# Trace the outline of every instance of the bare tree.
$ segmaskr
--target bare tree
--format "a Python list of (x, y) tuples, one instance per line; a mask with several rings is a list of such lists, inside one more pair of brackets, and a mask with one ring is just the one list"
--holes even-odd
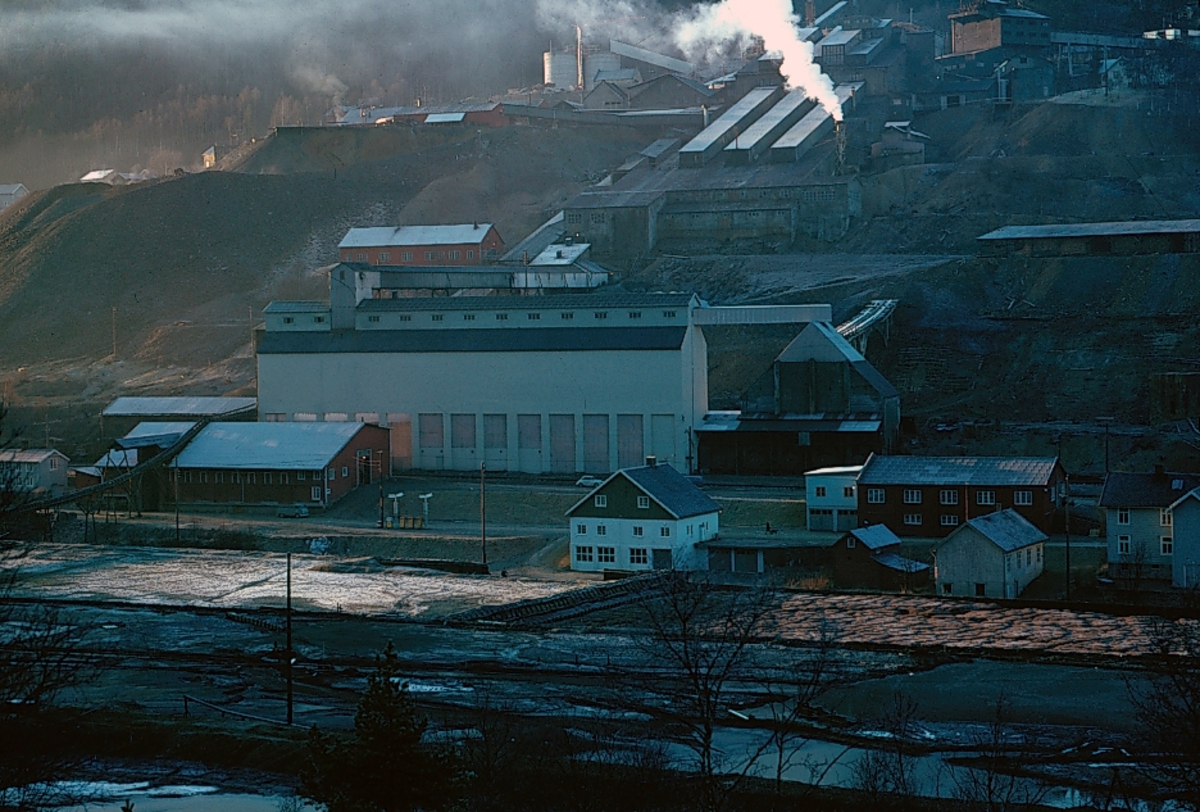
[(1139, 723), (1138, 744), (1143, 753), (1145, 775), (1172, 795), (1184, 809), (1200, 810), (1200, 625), (1193, 619), (1183, 619), (1174, 622), (1163, 620), (1152, 632), (1155, 653), (1150, 663), (1150, 669), (1144, 678), (1130, 677), (1126, 679), (1126, 689)]
[(721, 774), (725, 759), (713, 743), (719, 722), (727, 716), (730, 689), (735, 679), (744, 678), (748, 647), (763, 634), (763, 619), (769, 607), (766, 593), (758, 589), (722, 589), (701, 578), (673, 572), (662, 579), (660, 589), (643, 604), (650, 633), (635, 639), (644, 652), (663, 665), (663, 677), (658, 689), (668, 697), (671, 719), (685, 731), (683, 740), (694, 755), (700, 782), (699, 806), (707, 811), (722, 808), (730, 787)]
[(878, 720), (882, 731), (886, 735), (879, 747), (867, 750), (853, 765), (854, 787), (863, 791), (877, 803), (887, 796), (912, 796), (917, 794), (917, 783), (915, 777), (914, 762), (909, 750), (916, 731), (917, 707), (915, 702), (900, 690), (893, 694), (891, 702)]
[(1011, 723), (1011, 705), (1003, 691), (993, 705), (993, 712), (985, 728), (974, 743), (980, 755), (950, 774), (954, 796), (959, 800), (974, 804), (976, 808), (990, 812), (1005, 812), (1038, 804), (1044, 799), (1048, 788), (1043, 782), (1031, 777), (1020, 777), (1002, 768), (1012, 755), (1014, 734)]

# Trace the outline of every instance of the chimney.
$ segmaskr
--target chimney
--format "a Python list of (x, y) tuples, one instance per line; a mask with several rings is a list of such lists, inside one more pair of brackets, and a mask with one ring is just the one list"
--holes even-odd
[(647, 455), (645, 459), (647, 467), (657, 467), (657, 457), (654, 455)]
[(815, 3), (814, 0), (807, 0), (805, 7), (805, 18), (804, 23), (805, 27), (813, 27), (815, 23), (816, 17)]
[(478, 230), (480, 227), (478, 222), (474, 222), (473, 225), (475, 230)]

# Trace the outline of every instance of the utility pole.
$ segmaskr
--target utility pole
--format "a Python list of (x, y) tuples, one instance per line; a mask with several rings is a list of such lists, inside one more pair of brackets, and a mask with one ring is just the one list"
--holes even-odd
[(113, 305), (112, 310), (112, 355), (115, 361), (117, 354), (117, 338), (116, 315), (117, 308)]
[(1066, 599), (1070, 602), (1071, 594), (1071, 573), (1070, 540), (1070, 498), (1069, 475), (1065, 475), (1064, 480), (1065, 502), (1065, 550), (1066, 572)]
[(177, 465), (177, 462), (173, 461), (174, 487), (174, 491), (175, 525), (177, 546), (181, 546), (180, 533), (179, 493), (179, 480), (180, 472)]
[(486, 570), (487, 564), (486, 527), (486, 514), (485, 510), (486, 502), (486, 483), (485, 479), (486, 475), (486, 463), (481, 461), (480, 470), (480, 509), (481, 531), (482, 557), (482, 562)]
[(289, 726), (293, 724), (293, 701), (294, 697), (293, 678), (292, 601), (291, 553), (289, 551), (286, 556), (287, 566), (286, 589), (286, 677), (287, 691), (286, 700), (287, 704), (286, 721)]

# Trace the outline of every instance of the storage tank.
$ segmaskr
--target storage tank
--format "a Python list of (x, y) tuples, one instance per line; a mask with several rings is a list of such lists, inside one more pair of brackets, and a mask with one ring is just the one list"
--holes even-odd
[(585, 53), (584, 62), (584, 81), (585, 91), (591, 92), (595, 85), (595, 77), (598, 71), (612, 71), (621, 69), (621, 58), (616, 54), (608, 52)]
[(545, 84), (552, 84), (560, 88), (569, 88), (576, 85), (577, 77), (577, 63), (575, 54), (570, 51), (558, 52), (548, 51), (543, 53), (543, 80)]

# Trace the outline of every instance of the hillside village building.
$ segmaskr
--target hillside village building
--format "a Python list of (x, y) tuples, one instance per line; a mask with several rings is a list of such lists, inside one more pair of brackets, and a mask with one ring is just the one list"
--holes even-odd
[(66, 489), (69, 458), (57, 450), (51, 449), (0, 449), (0, 491), (25, 495), (59, 495)]
[(1098, 504), (1105, 511), (1107, 534), (1107, 557), (1110, 576), (1125, 584), (1132, 584), (1143, 579), (1171, 579), (1174, 562), (1175, 536), (1172, 506), (1189, 492), (1200, 486), (1200, 475), (1168, 472), (1160, 468), (1153, 472), (1110, 472), (1106, 477)]
[(14, 184), (0, 184), (0, 211), (1, 211), (17, 202), (28, 194), (28, 190), (22, 183)]
[(696, 546), (718, 537), (720, 506), (677, 470), (651, 456), (646, 459), (646, 466), (620, 469), (566, 512), (570, 526), (571, 568), (579, 571), (675, 569), (704, 569), (707, 557)]
[(331, 280), (331, 302), (274, 302), (265, 309), (265, 328), (257, 343), (260, 420), (269, 421), (356, 421), (388, 425), (392, 430), (393, 468), (477, 470), (482, 462), (491, 470), (599, 474), (635, 465), (648, 454), (686, 471), (696, 466), (694, 430), (707, 412), (707, 347), (701, 325), (721, 323), (800, 323), (831, 318), (829, 305), (762, 307), (708, 307), (691, 294), (614, 294), (374, 299), (370, 281), (339, 272)]
[(504, 243), (494, 226), (489, 223), (356, 228), (349, 230), (338, 246), (341, 261), (376, 265), (467, 266), (484, 264), (498, 258), (504, 251)]
[(1044, 545), (1048, 537), (1011, 508), (971, 519), (960, 526), (937, 546), (935, 553), (935, 577), (937, 593), (941, 595), (1015, 599), (1044, 569)]
[(817, 469), (804, 472), (807, 510), (806, 526), (809, 531), (849, 531), (858, 527), (857, 496), (857, 478), (862, 469), (861, 465)]
[(1172, 566), (1172, 586), (1193, 590), (1200, 586), (1200, 486), (1190, 490), (1173, 502), (1170, 508), (1174, 532), (1174, 540)]

